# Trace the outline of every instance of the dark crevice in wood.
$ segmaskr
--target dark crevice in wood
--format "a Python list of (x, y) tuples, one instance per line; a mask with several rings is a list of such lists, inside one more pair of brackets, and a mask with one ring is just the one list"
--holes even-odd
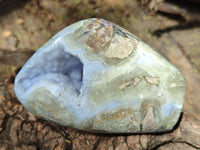
[(93, 150), (97, 150), (99, 144), (101, 140), (101, 138), (99, 138), (95, 143), (92, 149)]

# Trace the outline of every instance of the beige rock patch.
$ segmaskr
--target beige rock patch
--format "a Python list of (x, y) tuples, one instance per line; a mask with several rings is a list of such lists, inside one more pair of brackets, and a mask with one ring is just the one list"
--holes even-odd
[(110, 58), (116, 58), (123, 59), (127, 57), (133, 52), (136, 47), (136, 42), (132, 39), (121, 36), (117, 34), (115, 34), (114, 37), (113, 37), (109, 47), (108, 48), (105, 52), (105, 57)]

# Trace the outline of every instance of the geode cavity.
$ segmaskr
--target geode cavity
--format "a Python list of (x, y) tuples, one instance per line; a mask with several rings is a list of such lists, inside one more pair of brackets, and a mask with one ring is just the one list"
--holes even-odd
[(23, 105), (31, 112), (39, 117), (55, 122), (59, 124), (83, 130), (100, 132), (119, 133), (150, 132), (158, 132), (171, 130), (178, 120), (182, 108), (185, 89), (185, 82), (184, 75), (173, 65), (147, 45), (135, 36), (124, 29), (106, 20), (93, 18), (77, 22), (59, 32), (53, 37), (32, 56), (20, 71), (16, 78), (14, 87), (16, 95)]

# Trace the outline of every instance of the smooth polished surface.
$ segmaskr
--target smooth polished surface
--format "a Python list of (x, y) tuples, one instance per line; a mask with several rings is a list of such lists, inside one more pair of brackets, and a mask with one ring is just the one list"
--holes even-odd
[(83, 130), (99, 132), (120, 133), (151, 132), (159, 132), (171, 130), (178, 120), (183, 104), (185, 88), (185, 79), (183, 74), (173, 65), (147, 45), (135, 36), (124, 29), (106, 20), (93, 18), (77, 22), (59, 32), (35, 53), (24, 66), (16, 77), (14, 89), (18, 98), (27, 109), (39, 117), (67, 126)]

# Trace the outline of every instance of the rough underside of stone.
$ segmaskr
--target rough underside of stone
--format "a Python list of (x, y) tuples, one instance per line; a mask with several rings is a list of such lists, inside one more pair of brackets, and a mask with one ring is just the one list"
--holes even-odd
[(153, 132), (158, 132), (171, 130), (178, 120), (182, 108), (185, 89), (185, 80), (184, 76), (179, 70), (151, 48), (136, 37), (124, 29), (108, 21), (94, 18), (80, 21), (64, 29), (53, 37), (33, 55), (20, 71), (16, 78), (14, 87), (16, 95), (23, 105), (32, 113), (47, 120), (55, 122), (62, 125), (89, 131), (101, 132), (118, 133)]

